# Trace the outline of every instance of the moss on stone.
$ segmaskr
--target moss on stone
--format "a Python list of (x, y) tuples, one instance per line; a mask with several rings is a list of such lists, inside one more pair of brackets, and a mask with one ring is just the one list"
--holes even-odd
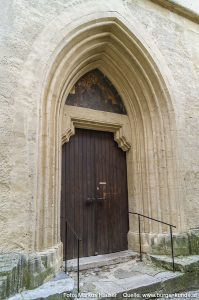
[[(41, 285), (46, 281), (54, 277), (55, 273), (55, 267), (52, 253), (43, 254), (42, 257), (35, 254), (30, 256), (23, 254), (15, 254), (11, 253), (11, 254), (0, 255), (0, 263), (1, 267), (0, 278), (0, 293), (1, 297), (8, 297), (24, 290), (25, 289), (33, 289)], [(43, 264), (44, 260), (47, 263)], [(49, 254), (50, 258), (47, 258)]]
[(191, 255), (198, 255), (199, 253), (199, 228), (195, 228), (197, 229), (190, 230), (188, 234), (189, 238), (189, 250)]
[[(157, 238), (153, 238), (151, 242), (150, 252), (151, 254), (162, 255), (171, 255), (171, 239), (169, 233), (168, 235), (164, 235), (160, 236)], [(173, 242), (174, 252), (175, 256), (185, 256), (190, 255), (190, 251), (189, 240), (188, 235), (185, 233), (181, 233), (183, 234), (174, 235), (173, 238)]]

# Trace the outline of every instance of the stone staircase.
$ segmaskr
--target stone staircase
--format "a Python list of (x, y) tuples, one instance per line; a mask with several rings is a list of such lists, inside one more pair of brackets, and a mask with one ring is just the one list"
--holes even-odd
[[(182, 274), (178, 272), (174, 273), (152, 265), (150, 261), (146, 259), (142, 262), (140, 262), (138, 257), (134, 257), (136, 258), (130, 260), (122, 261), (116, 264), (93, 268), (93, 269), (82, 270), (80, 274), (80, 292), (84, 294), (82, 298), (89, 297), (89, 295), (95, 296), (96, 295), (95, 299), (113, 299), (113, 297), (119, 299), (123, 299), (129, 295), (131, 296), (131, 299), (136, 299), (141, 298), (143, 294), (152, 293), (156, 293), (168, 290), (171, 281), (174, 280), (179, 280), (179, 285)], [(70, 275), (75, 281), (76, 276), (76, 272), (71, 272)], [(145, 294), (145, 299), (148, 297)]]
[(85, 258), (80, 258), (80, 293), (79, 298), (77, 298), (77, 270), (77, 259), (68, 261), (68, 268), (69, 276), (62, 272), (54, 279), (36, 289), (23, 292), (8, 299), (11, 300), (37, 300), (44, 299), (53, 300), (60, 299), (111, 299), (115, 298), (120, 299), (128, 298), (135, 299), (157, 299), (161, 295), (160, 299), (164, 299), (163, 294), (172, 294), (198, 288), (199, 286), (199, 256), (176, 258), (176, 272), (170, 271), (172, 264), (171, 258), (164, 256), (144, 256), (143, 262), (140, 262), (137, 254), (131, 251), (124, 251), (122, 252)]

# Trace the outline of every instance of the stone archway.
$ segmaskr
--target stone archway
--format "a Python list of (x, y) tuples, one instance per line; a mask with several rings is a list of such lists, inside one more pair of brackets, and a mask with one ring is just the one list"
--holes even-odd
[[(43, 58), (42, 67), (42, 84), (35, 86), (39, 79), (35, 76), (32, 80), (36, 89), (40, 91), (39, 97), (40, 101), (39, 110), (40, 124), (38, 130), (38, 156), (36, 172), (35, 195), (36, 201), (35, 205), (36, 227), (33, 247), (37, 252), (50, 248), (61, 247), (60, 240), (60, 200), (61, 170), (60, 166), (61, 160), (61, 123), (65, 99), (75, 82), (85, 73), (95, 68), (99, 68), (113, 83), (122, 97), (130, 119), (132, 147), (128, 155), (129, 208), (148, 215), (176, 224), (178, 233), (183, 230), (183, 210), (180, 200), (179, 188), (177, 173), (177, 153), (175, 141), (175, 114), (171, 99), (172, 88), (170, 75), (162, 57), (156, 48), (148, 42), (139, 25), (122, 17), (122, 13), (108, 11), (93, 12), (78, 19), (77, 13), (74, 19), (59, 23), (56, 28), (60, 26), (60, 34), (51, 45), (49, 36), (49, 47), (37, 48), (37, 53), (30, 57), (27, 69), (34, 65), (41, 65), (41, 61), (36, 60), (39, 55)], [(145, 221), (143, 237), (146, 249), (150, 244), (150, 235), (167, 233), (167, 229)], [(129, 247), (135, 248), (137, 243), (137, 226), (134, 219), (130, 219)], [(48, 60), (44, 59), (46, 50), (48, 54)], [(39, 46), (43, 36), (36, 42)], [(81, 15), (81, 8), (78, 13)]]
[[(44, 200), (43, 207), (52, 200), (53, 208), (48, 206), (45, 213), (38, 220), (48, 229), (44, 233), (42, 247), (47, 247), (59, 241), (60, 160), (61, 142), (60, 122), (62, 114), (65, 97), (76, 81), (85, 73), (92, 69), (97, 67), (108, 76), (123, 97), (128, 113), (131, 125), (132, 150), (128, 154), (129, 187), (129, 206), (144, 214), (172, 223), (177, 223), (178, 230), (181, 229), (176, 178), (177, 168), (176, 164), (175, 137), (175, 118), (170, 96), (165, 82), (157, 66), (147, 50), (127, 25), (119, 16), (107, 16), (103, 15), (96, 20), (89, 16), (81, 24), (77, 24), (68, 36), (67, 42), (58, 55), (50, 76), (44, 103), (42, 115), (47, 117), (43, 119), (45, 141), (41, 140), (44, 155), (41, 159), (41, 168), (45, 171), (40, 179), (46, 183), (40, 192)], [(145, 222), (146, 247), (149, 242), (149, 233), (162, 233), (168, 230), (163, 227)], [(130, 222), (129, 244), (132, 248), (137, 236), (135, 222)], [(49, 219), (53, 225), (50, 231), (48, 225)]]
[[(61, 215), (61, 238), (64, 248), (64, 255), (71, 258), (75, 257), (77, 248), (74, 238), (74, 230), (82, 240), (80, 250), (80, 256), (90, 256), (98, 254), (111, 253), (128, 249), (127, 239), (128, 235), (128, 198), (126, 153), (131, 147), (131, 131), (129, 119), (124, 105), (118, 92), (106, 76), (96, 69), (87, 73), (76, 82), (66, 100), (66, 104), (64, 108), (62, 127), (62, 168)], [(67, 232), (67, 244), (66, 241), (66, 224), (69, 229)], [(129, 174), (131, 173), (130, 164), (128, 160)], [(68, 250), (65, 255), (66, 245)], [(73, 227), (73, 231), (69, 230)]]

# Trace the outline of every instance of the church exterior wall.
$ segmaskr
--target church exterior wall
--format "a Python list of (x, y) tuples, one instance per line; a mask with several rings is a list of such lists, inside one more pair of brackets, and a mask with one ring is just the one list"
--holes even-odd
[[(59, 42), (61, 31), (52, 37), (50, 32), (60, 28), (70, 25), (70, 20), (78, 19), (83, 11), (85, 16), (91, 14), (94, 10), (115, 12), (129, 20), (136, 20), (142, 29), (144, 42), (152, 44), (158, 49), (167, 65), (169, 72), (169, 80), (172, 86), (172, 102), (175, 118), (175, 132), (173, 132), (177, 147), (176, 161), (178, 169), (176, 184), (173, 188), (179, 191), (182, 210), (181, 223), (179, 231), (181, 235), (179, 239), (180, 247), (186, 248), (182, 254), (189, 254), (188, 232), (193, 239), (193, 248), (197, 234), (198, 222), (199, 168), (199, 159), (198, 152), (199, 146), (198, 131), (199, 125), (198, 92), (199, 72), (199, 30), (197, 24), (147, 0), (126, 0), (98, 1), (93, 0), (75, 1), (31, 1), (27, 0), (13, 1), (0, 1), (0, 18), (2, 23), (0, 32), (1, 42), (0, 77), (0, 114), (1, 130), (0, 153), (0, 193), (1, 197), (0, 206), (0, 254), (24, 253), (22, 255), (35, 255), (38, 260), (43, 257), (50, 262), (46, 268), (46, 275), (38, 280), (38, 284), (58, 271), (62, 258), (62, 247), (57, 236), (51, 236), (51, 228), (46, 236), (39, 235), (39, 239), (47, 239), (39, 241), (34, 229), (38, 226), (37, 210), (40, 206), (40, 214), (49, 207), (52, 199), (42, 207), (38, 201), (38, 155), (41, 108), (40, 100), (46, 91), (45, 80), (45, 71), (52, 62), (47, 60), (40, 48), (56, 52), (56, 38)], [(49, 220), (43, 219), (40, 232), (45, 226)], [(44, 78), (38, 82), (34, 78)], [(53, 218), (53, 213), (47, 217)], [(43, 174), (49, 170), (42, 170)], [(35, 245), (47, 245), (41, 247)], [(32, 64), (33, 60), (37, 64)]]
[[(163, 55), (172, 74), (175, 85), (175, 98), (174, 102), (177, 124), (181, 171), (180, 175), (184, 181), (184, 203), (186, 212), (187, 228), (193, 228), (198, 227), (198, 194), (199, 190), (198, 171), (199, 164), (198, 155), (198, 143), (197, 139), (198, 131), (198, 92), (198, 82), (199, 74), (198, 65), (199, 57), (198, 48), (199, 44), (198, 33), (199, 35), (198, 25), (171, 12), (155, 5), (151, 5), (151, 3), (146, 1), (143, 5), (138, 6), (138, 1), (131, 1), (130, 5), (132, 13), (144, 26), (145, 30), (149, 33)], [(144, 5), (144, 19), (141, 13)]]

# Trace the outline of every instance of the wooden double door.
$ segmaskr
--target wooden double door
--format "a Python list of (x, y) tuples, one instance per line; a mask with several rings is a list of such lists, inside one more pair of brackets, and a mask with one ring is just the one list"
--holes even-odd
[(75, 135), (71, 137), (70, 142), (63, 145), (62, 152), (62, 188), (61, 211), (61, 238), (65, 249), (66, 234), (65, 227), (66, 220), (69, 223), (67, 233), (67, 259), (73, 258), (77, 257), (77, 241), (72, 229), (80, 236), (82, 240), (80, 244), (80, 256), (82, 257), (114, 252), (121, 251), (127, 249), (128, 217), (127, 175), (126, 168), (126, 153), (120, 149), (115, 141), (112, 133), (81, 129), (76, 129)]

